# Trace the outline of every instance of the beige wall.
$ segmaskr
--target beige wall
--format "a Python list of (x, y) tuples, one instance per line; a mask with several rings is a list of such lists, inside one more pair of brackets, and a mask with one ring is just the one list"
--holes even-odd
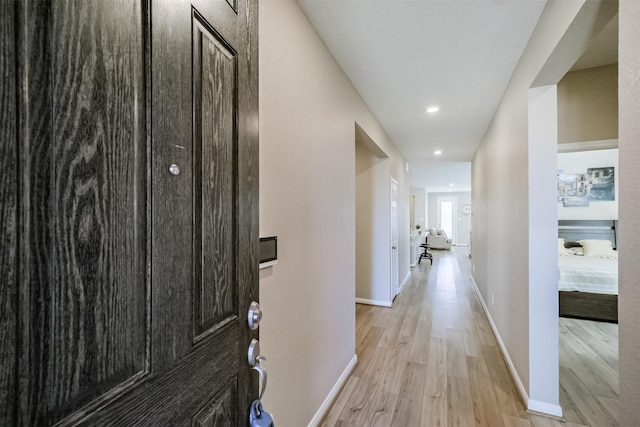
[(637, 260), (640, 249), (640, 194), (638, 187), (640, 180), (640, 105), (640, 82), (637, 77), (640, 65), (640, 3), (636, 0), (620, 0), (619, 13), (620, 18), (619, 47), (620, 86), (619, 149), (620, 158), (619, 247), (620, 256), (619, 265), (619, 335), (620, 357), (619, 374), (620, 378), (619, 403), (620, 414), (619, 421), (621, 426), (637, 425), (640, 405), (640, 300), (640, 289), (637, 284), (640, 273), (640, 265)]
[(564, 143), (614, 139), (618, 139), (618, 64), (608, 66), (588, 69), (568, 73), (558, 84), (558, 143)]
[[(500, 300), (507, 305), (494, 304), (490, 310), (523, 382), (528, 388), (519, 360), (523, 359), (526, 368), (526, 357), (510, 339), (511, 331), (521, 328), (525, 336), (522, 345), (533, 340), (521, 323), (526, 317), (527, 304), (519, 303), (525, 296), (522, 284), (527, 280), (516, 273), (518, 266), (526, 268), (525, 259), (528, 256), (516, 250), (522, 247), (522, 238), (526, 233), (516, 221), (508, 221), (500, 211), (514, 215), (530, 215), (535, 212), (535, 206), (524, 209), (520, 206), (526, 203), (525, 198), (500, 187), (500, 177), (509, 176), (511, 187), (530, 190), (537, 183), (525, 180), (526, 173), (517, 173), (524, 164), (522, 158), (527, 151), (522, 142), (526, 135), (522, 127), (525, 123), (525, 114), (522, 109), (528, 86), (519, 78), (525, 63), (532, 67), (528, 72), (533, 72), (537, 67), (529, 54), (536, 48), (535, 37), (525, 52), (485, 139), (474, 160), (472, 172), (474, 208), (473, 228), (474, 232), (473, 263), (477, 265), (474, 277), (485, 299), (494, 291), (508, 294)], [(640, 247), (640, 193), (637, 186), (640, 181), (640, 85), (636, 73), (640, 66), (640, 3), (635, 0), (620, 0), (619, 97), (619, 149), (620, 287), (619, 311), (620, 321), (620, 412), (619, 421), (621, 426), (637, 426), (640, 403), (640, 315), (640, 290), (637, 286), (640, 268), (636, 260)], [(492, 233), (497, 227), (504, 229), (497, 241)], [(495, 261), (500, 258), (509, 267), (505, 272)], [(558, 25), (561, 15), (557, 13), (554, 28), (558, 31), (564, 25)], [(508, 306), (509, 302), (519, 310), (524, 310), (521, 314), (516, 313)], [(502, 245), (507, 249), (496, 252), (495, 248)], [(512, 324), (504, 324), (502, 319), (511, 319)], [(542, 18), (536, 33), (544, 26)], [(593, 137), (607, 139), (609, 135)], [(540, 347), (532, 350), (540, 352)]]
[[(475, 269), (473, 276), (484, 299), (518, 377), (531, 409), (551, 413), (559, 409), (558, 400), (557, 368), (543, 363), (549, 356), (543, 353), (550, 350), (541, 344), (546, 338), (535, 315), (540, 308), (540, 296), (533, 292), (537, 306), (530, 312), (531, 293), (529, 269), (538, 267), (535, 254), (529, 251), (530, 219), (540, 215), (539, 208), (549, 206), (550, 218), (556, 216), (555, 193), (539, 186), (547, 186), (547, 179), (539, 180), (534, 176), (530, 178), (530, 152), (528, 123), (530, 87), (556, 84), (586, 48), (590, 40), (615, 14), (614, 7), (602, 7), (600, 2), (591, 1), (549, 1), (532, 37), (515, 70), (508, 87), (474, 159), (472, 167), (473, 231), (472, 259)], [(542, 227), (537, 244), (541, 247), (553, 247), (553, 232), (558, 225), (551, 219), (545, 223), (535, 222), (535, 227)], [(549, 169), (551, 175), (555, 170), (555, 148), (544, 165), (535, 165), (532, 171)], [(549, 194), (540, 202), (529, 199), (530, 194)], [(537, 96), (547, 96), (548, 89), (532, 93), (533, 99)], [(551, 310), (543, 322), (546, 329), (553, 315)], [(607, 17), (600, 19), (600, 13), (605, 13)]]
[[(260, 0), (260, 227), (261, 235), (278, 235), (278, 265), (261, 270), (260, 298), (264, 313), (259, 336), (269, 380), (264, 406), (273, 412), (279, 427), (303, 427), (311, 421), (355, 355), (355, 230), (356, 202), (354, 131), (356, 121), (388, 156), (387, 167), (389, 177), (385, 188), (377, 189), (380, 195), (390, 200), (390, 177), (399, 180), (399, 200), (406, 201), (399, 208), (400, 231), (408, 230), (408, 180), (404, 171), (404, 161), (294, 1)], [(409, 233), (400, 233), (400, 281), (409, 271)]]
[[(428, 227), (427, 218), (428, 220), (427, 210), (426, 191), (424, 188), (412, 187), (411, 186), (410, 191), (411, 195), (415, 196), (415, 224), (419, 224), (422, 226), (421, 231)], [(412, 231), (415, 231), (415, 227), (414, 227)]]

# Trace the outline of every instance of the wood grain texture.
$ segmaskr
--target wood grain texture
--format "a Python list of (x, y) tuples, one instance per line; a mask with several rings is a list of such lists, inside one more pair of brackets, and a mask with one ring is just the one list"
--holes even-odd
[[(152, 357), (154, 369), (163, 369), (177, 362), (199, 346), (215, 345), (217, 335), (229, 327), (237, 329), (238, 347), (232, 351), (214, 355), (236, 369), (238, 396), (233, 409), (238, 420), (245, 420), (250, 402), (257, 397), (257, 374), (251, 374), (245, 357), (250, 340), (259, 334), (248, 329), (246, 311), (252, 300), (258, 301), (258, 134), (257, 1), (239, 0), (237, 14), (223, 1), (196, 0), (186, 3), (169, 0), (153, 1), (151, 59), (154, 84), (152, 107), (153, 149), (152, 155), (154, 228), (152, 316), (153, 320)], [(194, 50), (193, 19), (199, 21), (215, 41), (201, 33), (201, 56), (191, 57)], [(172, 162), (182, 169), (179, 175), (170, 175), (166, 170)], [(193, 283), (202, 273), (202, 285), (207, 287), (205, 293)], [(196, 81), (202, 82), (197, 97), (192, 96)], [(231, 63), (223, 50), (235, 55)], [(218, 378), (210, 377), (209, 381), (218, 385)], [(199, 331), (216, 324), (199, 336)], [(196, 220), (199, 214), (202, 220), (199, 227)], [(200, 124), (194, 127), (199, 116)]]
[[(561, 420), (528, 413), (524, 407), (478, 300), (468, 280), (471, 264), (463, 248), (453, 248), (452, 252), (435, 253), (433, 267), (422, 265), (413, 270), (411, 280), (394, 302), (393, 309), (358, 305), (356, 311), (356, 330), (367, 335), (356, 337), (359, 364), (348, 381), (351, 385), (343, 389), (335, 401), (341, 403), (330, 410), (322, 425), (326, 427), (372, 425), (373, 411), (378, 410), (382, 415), (392, 411), (394, 419), (383, 425), (436, 426), (592, 427), (614, 425), (617, 419), (617, 324), (560, 318), (560, 400), (566, 419)], [(410, 347), (407, 366), (396, 371), (402, 378), (399, 391), (386, 393), (383, 405), (370, 402), (382, 402), (380, 390), (394, 381), (387, 373), (387, 361), (397, 359), (399, 355), (389, 356), (388, 352), (397, 352), (399, 342)], [(401, 325), (413, 324), (416, 307), (421, 307), (413, 336), (400, 338)], [(447, 318), (451, 325), (462, 324), (462, 329), (447, 329)], [(416, 398), (422, 386), (421, 399)], [(426, 346), (423, 337), (430, 337)], [(397, 334), (394, 341), (390, 330)], [(372, 322), (368, 327), (361, 322)], [(426, 349), (426, 358), (421, 357)]]
[(341, 421), (356, 425), (363, 425), (371, 415), (371, 411), (367, 411), (374, 399), (373, 398), (378, 391), (379, 387), (377, 384), (367, 381), (358, 381), (349, 395), (348, 400), (348, 405), (344, 405), (340, 412), (337, 407), (335, 413), (339, 414), (337, 418)]
[(227, 427), (233, 427), (234, 415), (233, 409), (235, 405), (237, 390), (235, 390), (235, 385), (233, 381), (227, 386), (203, 408), (196, 415), (193, 420), (193, 427), (215, 427), (220, 426)]
[(469, 376), (466, 362), (465, 351), (462, 334), (462, 331), (457, 329), (447, 329), (447, 337), (446, 341), (448, 376), (464, 380), (468, 380)]
[(402, 386), (399, 392), (391, 426), (405, 426), (420, 425), (422, 398), (425, 385), (426, 373), (426, 365), (413, 362), (408, 362), (403, 377)]
[[(433, 267), (422, 265), (413, 270), (412, 279), (395, 301), (392, 309), (358, 305), (356, 312), (356, 330), (367, 334), (356, 338), (359, 363), (350, 380), (354, 386), (345, 388), (337, 398), (341, 405), (331, 409), (323, 425), (328, 426), (348, 425), (359, 426), (372, 425), (376, 414), (389, 425), (416, 426), (444, 426), (505, 425), (503, 415), (508, 415), (528, 426), (529, 421), (494, 340), (484, 337), (495, 352), (485, 353), (500, 360), (489, 368), (482, 346), (478, 340), (482, 331), (490, 331), (486, 318), (482, 314), (474, 292), (466, 278), (468, 257), (457, 258), (455, 251), (435, 254)], [(447, 328), (447, 322), (460, 328)], [(391, 421), (385, 414), (393, 414)], [(514, 405), (519, 405), (519, 410), (512, 409)], [(482, 328), (476, 324), (485, 322)], [(366, 327), (362, 322), (372, 323)], [(467, 356), (467, 351), (475, 356)]]
[(617, 422), (606, 410), (597, 398), (589, 389), (578, 375), (570, 369), (566, 368), (560, 368), (561, 388), (564, 394), (570, 396), (572, 405), (565, 405), (575, 409), (574, 414), (579, 416), (579, 422), (587, 425), (607, 427), (608, 426), (617, 426)]
[(17, 125), (16, 34), (15, 30), (16, 2), (0, 2), (0, 243), (0, 276), (2, 283), (0, 287), (0, 347), (0, 419), (0, 425), (16, 425), (15, 415), (16, 401), (16, 374), (17, 328), (17, 264), (16, 251), (17, 234)]
[(498, 409), (497, 399), (493, 384), (486, 364), (482, 357), (475, 357), (467, 356), (467, 363), (468, 367), (471, 392), (476, 423), (477, 426), (496, 427), (504, 426), (502, 413)]
[(573, 292), (559, 291), (559, 313), (560, 317), (578, 318), (590, 320), (597, 320), (614, 323), (618, 323), (618, 295), (599, 294), (584, 292)]
[(560, 402), (564, 412), (565, 419), (578, 424), (595, 426), (616, 425), (618, 414), (617, 406), (619, 389), (618, 366), (618, 325), (616, 324), (577, 319), (560, 318), (560, 343), (559, 347), (560, 365)]
[(502, 413), (516, 417), (526, 417), (526, 413), (509, 372), (498, 347), (495, 345), (493, 346), (483, 346), (483, 357), (487, 365), (492, 381), (498, 404), (502, 409)]
[[(51, 14), (50, 3), (33, 1), (21, 3), (17, 15), (18, 53), (17, 57), (19, 90), (18, 96), (19, 110), (18, 127), (21, 141), (18, 154), (19, 174), (19, 190), (18, 209), (20, 213), (18, 237), (19, 277), (19, 309), (18, 326), (20, 345), (18, 349), (18, 389), (21, 397), (17, 403), (16, 416), (18, 424), (34, 425), (46, 410), (39, 407), (45, 363), (44, 359), (47, 348), (45, 338), (48, 319), (36, 310), (31, 311), (31, 303), (34, 298), (38, 302), (38, 295), (31, 295), (40, 291), (40, 286), (48, 286), (50, 273), (47, 258), (51, 245), (51, 234), (48, 229), (48, 200), (38, 201), (37, 188), (48, 190), (51, 186), (51, 172), (45, 161), (51, 158), (51, 136), (52, 122), (49, 101), (53, 90), (47, 70), (51, 67), (51, 50), (47, 42)], [(41, 294), (43, 299), (48, 297), (46, 287)], [(44, 159), (46, 166), (39, 166), (39, 159)], [(41, 26), (29, 26), (34, 22), (42, 22)], [(30, 65), (38, 63), (38, 68)], [(40, 384), (33, 385), (36, 380)]]
[(141, 373), (145, 367), (146, 317), (145, 194), (143, 78), (140, 4), (114, 0), (107, 2), (24, 2), (20, 23), (22, 53), (21, 64), (22, 93), (21, 130), (23, 137), (21, 160), (23, 168), (21, 211), (25, 214), (22, 233), (22, 300), (24, 357), (21, 367), (25, 379), (21, 416), (25, 424), (56, 421), (117, 385)]
[[(483, 341), (492, 345), (481, 345), (477, 330), (491, 334), (490, 328), (468, 279), (470, 263), (463, 248), (458, 255), (455, 247), (452, 252), (439, 252), (435, 254), (433, 267), (424, 264), (414, 269), (410, 280), (391, 308), (358, 305), (356, 311), (356, 330), (366, 335), (356, 337), (359, 364), (336, 400), (339, 404), (332, 407), (322, 426), (368, 426), (372, 425), (431, 426), (492, 426), (511, 425), (505, 419), (521, 425), (529, 425), (529, 420), (493, 336), (485, 336)], [(460, 325), (461, 329), (447, 328), (447, 319), (450, 326)], [(361, 322), (371, 322), (368, 327)], [(469, 335), (465, 343), (464, 333)]]
[(194, 29), (193, 53), (194, 63), (194, 184), (194, 264), (194, 296), (196, 304), (196, 333), (200, 334), (238, 313), (236, 289), (236, 234), (234, 229), (237, 209), (235, 202), (237, 187), (237, 135), (236, 131), (237, 103), (237, 63), (235, 55), (215, 33), (196, 15), (192, 24)]
[(192, 423), (193, 427), (215, 427), (219, 426), (226, 427), (233, 427), (233, 423), (235, 415), (233, 409), (235, 405), (237, 392), (234, 380), (222, 389), (220, 393), (213, 398), (194, 418)]
[[(242, 85), (238, 97), (239, 110), (243, 114), (239, 117), (238, 128), (238, 197), (235, 201), (238, 205), (238, 269), (239, 297), (241, 309), (247, 311), (250, 301), (259, 301), (259, 272), (257, 267), (259, 260), (259, 101), (258, 20), (258, 0), (236, 0), (239, 19), (243, 21), (241, 39), (243, 48), (238, 65), (238, 78)], [(251, 401), (257, 397), (258, 383), (257, 375), (241, 371), (239, 375), (240, 393), (239, 406), (241, 411), (249, 405)], [(251, 338), (259, 338), (259, 331), (250, 331), (246, 322), (242, 323), (241, 348), (247, 349)], [(242, 364), (245, 355), (242, 351), (238, 356)]]
[[(150, 63), (153, 82), (151, 97), (151, 129), (152, 135), (151, 158), (151, 200), (152, 220), (151, 276), (152, 290), (150, 303), (152, 324), (151, 345), (151, 369), (155, 371), (167, 368), (191, 351), (194, 339), (193, 287), (194, 273), (193, 251), (194, 239), (193, 145), (192, 52), (192, 7), (167, 0), (158, 0), (152, 2), (150, 29)], [(173, 163), (180, 168), (180, 173), (176, 175), (169, 174), (169, 168)]]
[[(1, 425), (192, 425), (240, 425), (245, 422), (250, 401), (257, 396), (257, 380), (251, 378), (245, 355), (250, 338), (258, 336), (248, 330), (245, 310), (252, 298), (257, 300), (258, 262), (257, 1), (237, 0), (238, 14), (224, 1), (193, 0), (216, 35), (236, 59), (229, 67), (215, 42), (203, 45), (202, 110), (205, 114), (199, 166), (194, 167), (192, 76), (192, 4), (164, 0), (44, 1), (0, 2), (0, 124), (0, 199), (0, 274), (4, 279), (0, 294), (0, 407)], [(200, 342), (194, 343), (194, 236), (205, 234), (219, 243), (200, 245), (206, 254), (227, 252), (216, 261), (216, 274), (205, 278), (225, 288), (204, 298), (210, 312), (220, 311), (229, 320)], [(205, 195), (197, 206), (207, 226), (194, 230), (194, 168), (199, 170), (198, 183)], [(167, 173), (171, 162), (182, 167), (178, 176)]]
[[(90, 426), (109, 426), (116, 427), (133, 425), (148, 426), (191, 426), (193, 419), (215, 405), (217, 395), (226, 400), (224, 389), (233, 390), (238, 385), (237, 373), (240, 369), (236, 361), (221, 356), (240, 352), (239, 345), (238, 328), (228, 327), (221, 330), (215, 343), (199, 346), (170, 370), (152, 374), (140, 382), (127, 393), (109, 404), (94, 410), (82, 417), (83, 413), (76, 413), (77, 418), (69, 421), (69, 425)], [(222, 410), (231, 417), (224, 420), (234, 426), (243, 424), (237, 420), (248, 418), (248, 409), (242, 411), (242, 418), (238, 418), (235, 401), (231, 410)]]
[(350, 376), (332, 406), (332, 410), (329, 416), (324, 419), (321, 426), (331, 426), (335, 425), (338, 421), (338, 416), (342, 411), (359, 380), (356, 376)]

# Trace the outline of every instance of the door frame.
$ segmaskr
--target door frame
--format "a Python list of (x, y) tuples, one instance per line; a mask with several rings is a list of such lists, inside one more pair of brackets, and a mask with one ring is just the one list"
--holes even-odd
[(391, 300), (393, 300), (398, 293), (399, 287), (399, 260), (398, 251), (399, 247), (398, 214), (398, 181), (391, 177), (390, 186), (390, 246), (391, 250), (390, 257), (390, 284)]

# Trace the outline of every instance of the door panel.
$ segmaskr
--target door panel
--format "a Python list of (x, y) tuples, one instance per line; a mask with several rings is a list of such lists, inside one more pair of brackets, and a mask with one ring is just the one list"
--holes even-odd
[(235, 274), (236, 270), (234, 220), (236, 213), (234, 201), (236, 197), (237, 143), (236, 127), (237, 107), (237, 62), (234, 52), (208, 25), (200, 15), (193, 13), (194, 106), (194, 182), (196, 211), (194, 221), (196, 229), (194, 250), (195, 272), (194, 289), (196, 305), (196, 336), (231, 321), (238, 311)]
[(25, 2), (20, 13), (22, 34), (28, 38), (25, 46), (30, 55), (20, 59), (22, 112), (20, 116), (20, 191), (21, 231), (19, 331), (21, 346), (20, 375), (28, 381), (21, 383), (21, 423), (42, 425), (57, 421), (108, 391), (144, 374), (147, 369), (146, 196), (146, 145), (143, 103), (143, 48), (141, 40), (142, 24), (140, 7), (123, 0), (107, 2)]
[(392, 248), (391, 255), (391, 299), (393, 300), (398, 293), (399, 286), (398, 265), (398, 213), (398, 182), (391, 178), (391, 244)]
[[(151, 10), (151, 68), (153, 83), (151, 112), (153, 137), (152, 164), (153, 175), (152, 206), (153, 219), (152, 282), (152, 372), (172, 370), (149, 386), (149, 392), (141, 392), (140, 396), (157, 395), (159, 399), (151, 404), (162, 413), (164, 396), (172, 390), (182, 391), (170, 402), (181, 411), (168, 415), (172, 424), (208, 423), (232, 414), (224, 423), (240, 426), (246, 422), (250, 399), (255, 398), (256, 382), (251, 380), (246, 354), (250, 339), (257, 335), (248, 331), (246, 312), (252, 297), (257, 300), (257, 223), (252, 215), (257, 211), (257, 169), (244, 169), (257, 161), (257, 134), (246, 134), (247, 118), (257, 115), (257, 68), (248, 69), (258, 57), (251, 47), (252, 37), (257, 36), (257, 2), (239, 1), (237, 14), (225, 0), (184, 2), (157, 0)], [(173, 175), (167, 171), (172, 163), (180, 167), (180, 174)], [(203, 393), (193, 393), (192, 388), (202, 387)], [(115, 417), (120, 411), (115, 407), (110, 413)], [(230, 337), (228, 346), (220, 344)], [(150, 423), (159, 423), (163, 416)]]
[(250, 375), (246, 354), (250, 339), (258, 337), (245, 323), (250, 300), (257, 300), (258, 257), (257, 2), (253, 0), (176, 1), (172, 0), (30, 1), (0, 3), (0, 76), (0, 168), (0, 239), (0, 275), (7, 284), (0, 288), (0, 425), (245, 425), (250, 401), (257, 396), (257, 380)]
[[(227, 359), (221, 358), (219, 354), (237, 354), (246, 350), (239, 347), (238, 328), (225, 328), (216, 338), (216, 345), (199, 345), (168, 372), (161, 371), (153, 374), (119, 397), (97, 407), (87, 415), (79, 411), (71, 424), (85, 426), (110, 426), (117, 427), (134, 425), (151, 426), (190, 426), (202, 418), (202, 414), (218, 403), (228, 407), (230, 396), (239, 399), (239, 371), (246, 371), (246, 361), (240, 366), (238, 358)], [(238, 400), (233, 400), (231, 410), (222, 411), (229, 416), (222, 425), (237, 426), (244, 425), (248, 416), (248, 407), (238, 409)], [(224, 398), (224, 402), (218, 402), (217, 396)], [(208, 411), (220, 414), (220, 410)]]

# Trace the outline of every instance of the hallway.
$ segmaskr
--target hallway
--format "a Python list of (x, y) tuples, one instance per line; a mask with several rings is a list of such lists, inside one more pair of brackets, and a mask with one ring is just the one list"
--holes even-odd
[(357, 304), (356, 313), (356, 345), (359, 363), (333, 405), (323, 424), (327, 427), (348, 426), (435, 426), (578, 427), (583, 425), (566, 422), (526, 413), (469, 279), (470, 262), (465, 248), (455, 248), (451, 251), (434, 251), (434, 262), (432, 268), (427, 261), (413, 269), (412, 278), (390, 308)]

